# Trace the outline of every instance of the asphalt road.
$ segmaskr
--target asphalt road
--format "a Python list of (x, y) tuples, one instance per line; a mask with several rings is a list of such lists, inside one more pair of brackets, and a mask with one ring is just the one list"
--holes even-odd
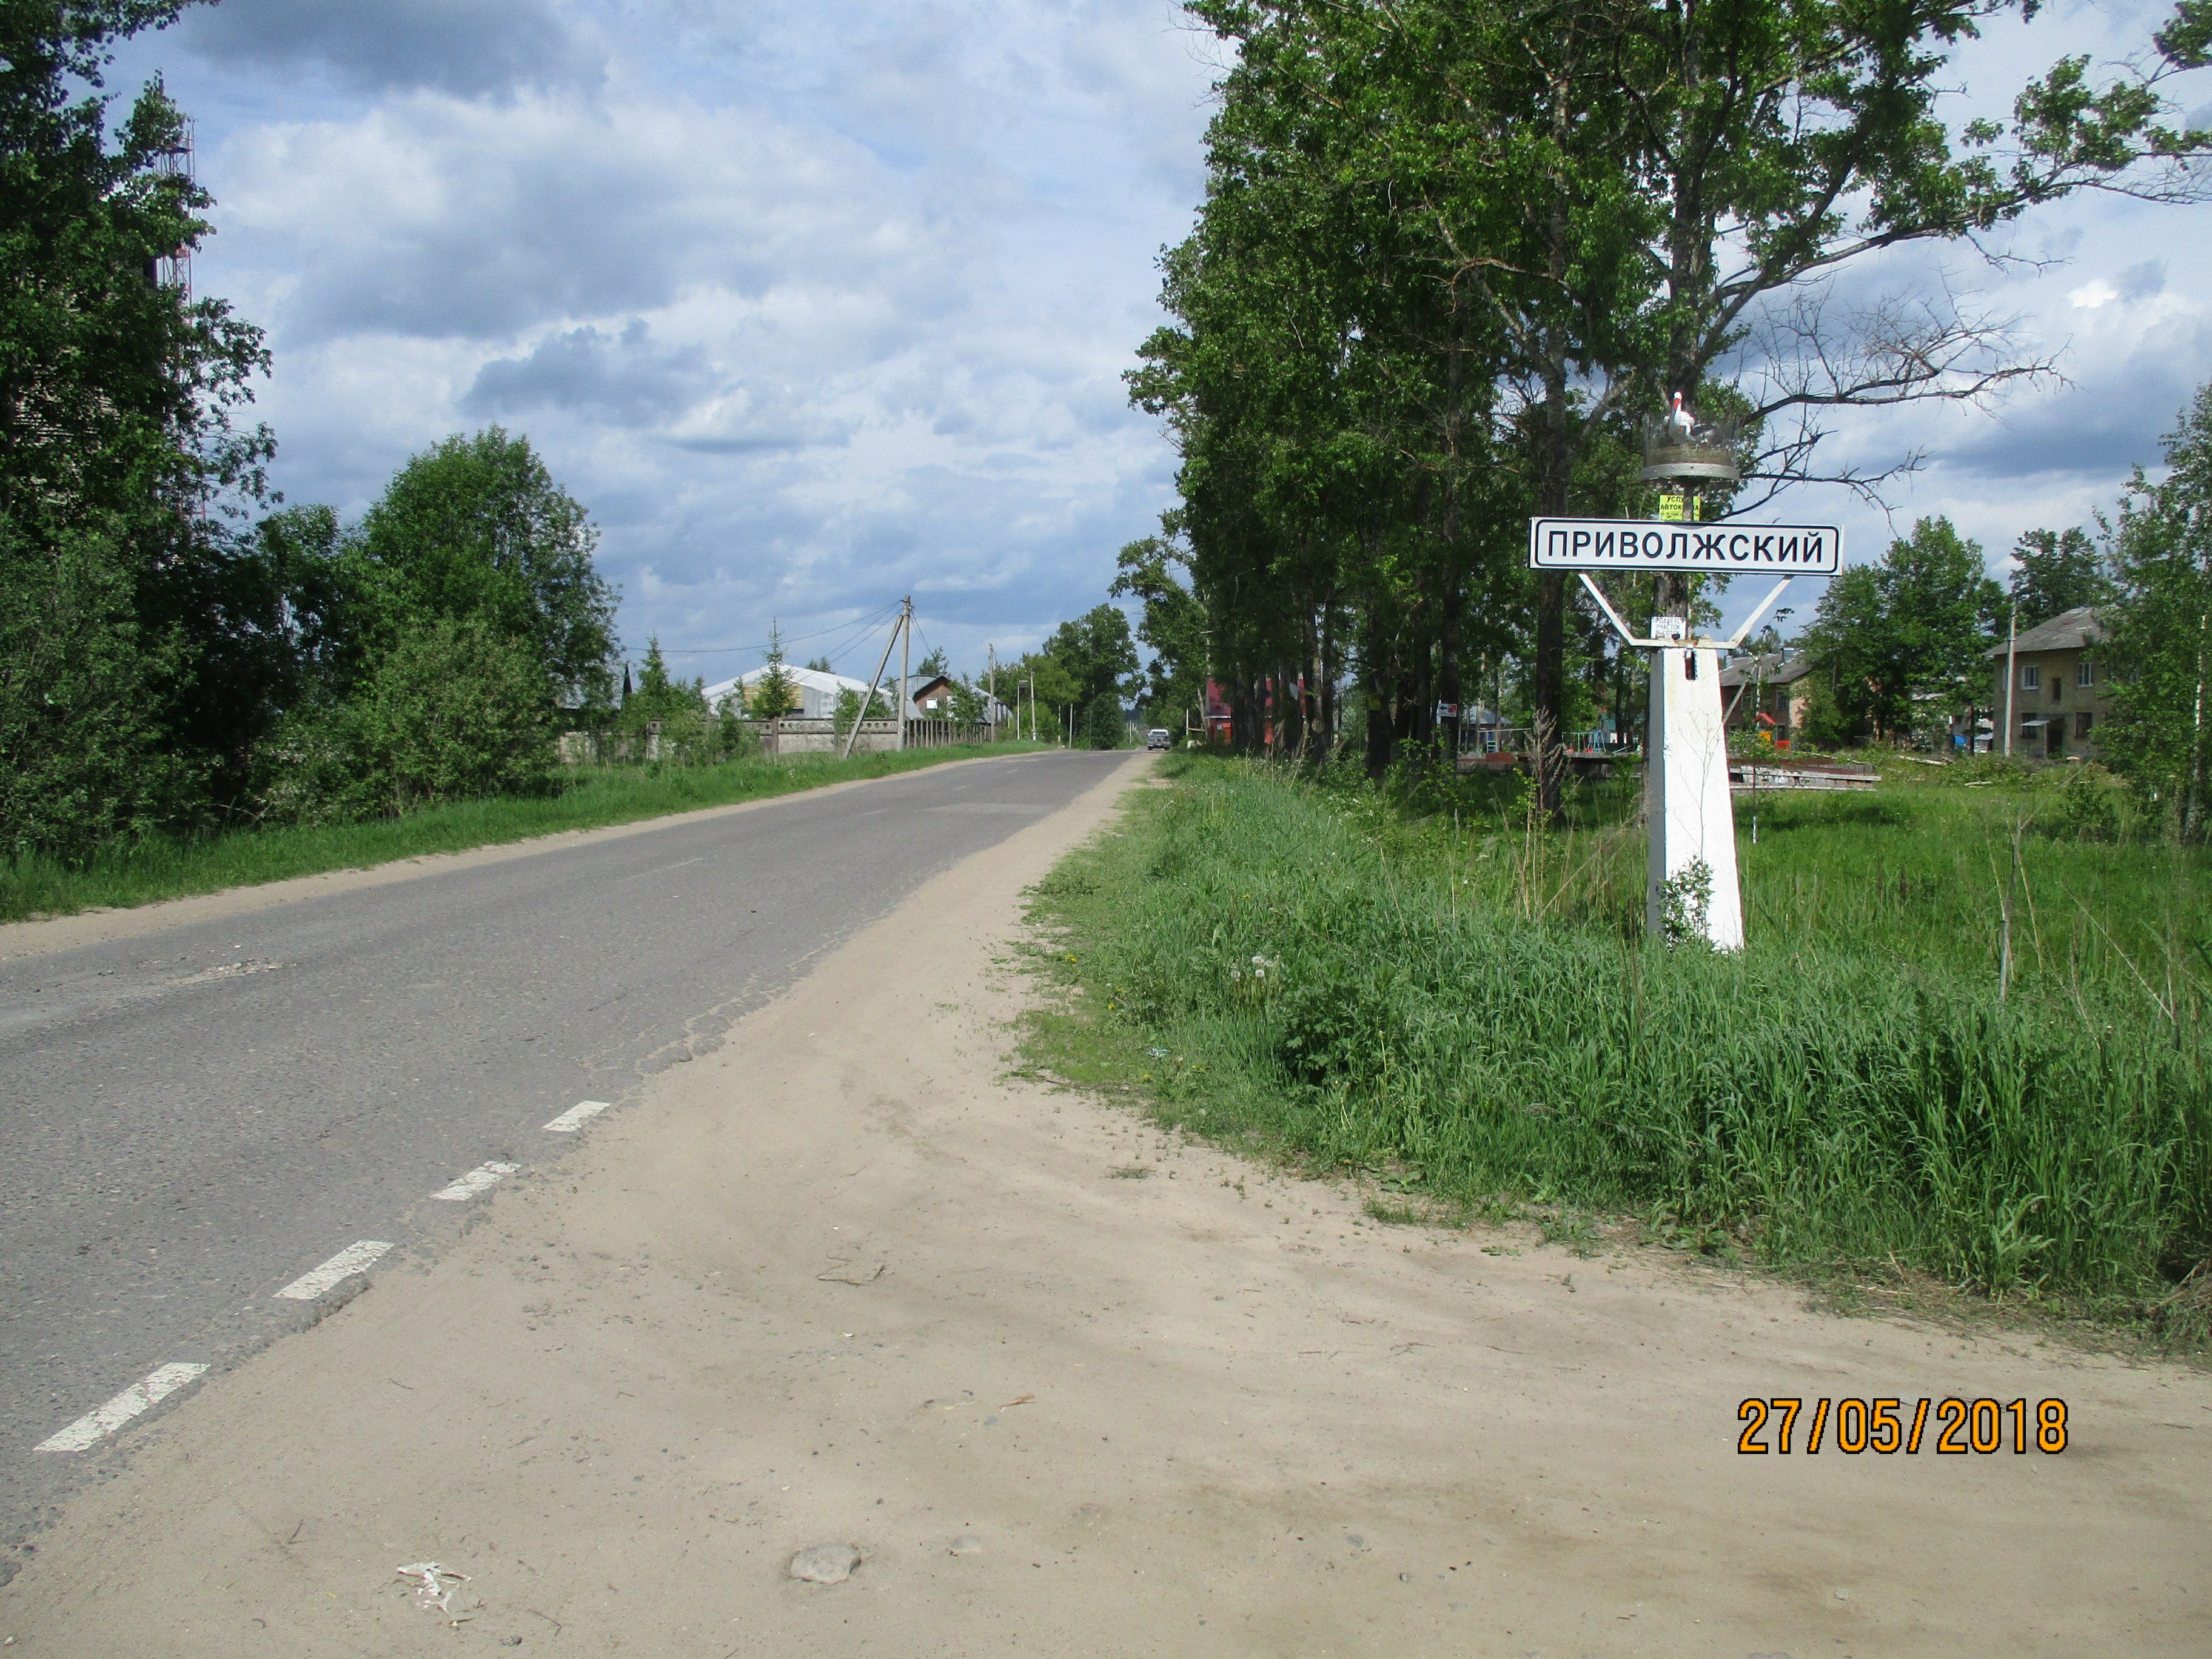
[(110, 1470), (161, 1403), (112, 1432), (100, 1419), (77, 1431), (83, 1450), (36, 1449), (149, 1377), (185, 1378), (172, 1401), (356, 1291), (366, 1277), (346, 1273), (319, 1295), (289, 1300), (277, 1293), (356, 1243), (428, 1241), (461, 1224), (477, 1197), (433, 1197), (473, 1171), (482, 1189), (575, 1143), (543, 1126), (586, 1100), (623, 1104), (652, 1073), (702, 1050), (735, 1019), (802, 978), (810, 963), (957, 860), (991, 847), (1099, 782), (1122, 757), (1079, 753), (958, 763), (829, 794), (799, 794), (745, 811), (298, 902), (130, 939), (0, 963), (0, 1583), (14, 1574), (41, 1522), (76, 1485)]

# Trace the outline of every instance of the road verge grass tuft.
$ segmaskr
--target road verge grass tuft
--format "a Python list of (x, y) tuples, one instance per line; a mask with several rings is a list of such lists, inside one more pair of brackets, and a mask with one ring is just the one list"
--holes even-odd
[[(2212, 1245), (2212, 1061), (2206, 980), (2176, 951), (2147, 994), (2141, 963), (2115, 947), (2001, 979), (1974, 938), (1883, 939), (1838, 902), (1834, 926), (1755, 939), (1740, 957), (1653, 947), (1623, 927), (1612, 903), (1525, 908), (1473, 864), (1489, 830), (1408, 825), (1374, 799), (1249, 764), (1178, 758), (1164, 767), (1170, 787), (1135, 793), (1117, 830), (1070, 859), (1036, 890), (1033, 915), (1049, 943), (1035, 958), (1060, 989), (1028, 1023), (1030, 1060), (1074, 1082), (1130, 1086), (1170, 1125), (1319, 1169), (1388, 1174), (1392, 1214), (1409, 1191), (1466, 1212), (1519, 1212), (1577, 1249), (1599, 1236), (1592, 1212), (1633, 1216), (1660, 1242), (1851, 1279), (1908, 1275), (2145, 1332), (2177, 1347), (2202, 1346)], [(1877, 881), (1913, 863), (1916, 836), (1955, 836), (1911, 811), (1870, 815), (1858, 801), (1824, 830), (1823, 882), (1842, 900), (1850, 847)], [(1911, 885), (1891, 917), (1915, 915)]]

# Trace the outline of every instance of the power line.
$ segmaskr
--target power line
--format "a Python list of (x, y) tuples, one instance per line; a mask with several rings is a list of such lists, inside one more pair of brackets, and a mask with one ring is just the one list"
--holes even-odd
[[(768, 647), (767, 641), (756, 644), (721, 646), (704, 647), (662, 647), (662, 656), (693, 654), (723, 654), (765, 651)], [(782, 638), (781, 643), (787, 647), (845, 631), (854, 624), (848, 623), (832, 625), (808, 635)], [(862, 631), (881, 623), (900, 608), (893, 603), (867, 614), (858, 625)], [(840, 646), (841, 651), (850, 647)]]

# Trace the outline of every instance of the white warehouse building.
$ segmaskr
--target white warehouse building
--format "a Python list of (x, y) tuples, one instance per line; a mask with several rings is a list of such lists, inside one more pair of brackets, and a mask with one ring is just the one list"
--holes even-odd
[[(868, 689), (865, 682), (848, 677), (807, 668), (787, 666), (784, 672), (800, 693), (799, 718), (827, 720), (835, 718), (836, 702), (841, 692), (848, 690), (859, 699)], [(767, 670), (764, 666), (730, 680), (706, 687), (704, 695), (710, 708), (718, 708), (722, 699), (742, 686), (749, 691), (766, 677)], [(887, 708), (897, 700), (897, 685), (895, 675), (877, 689)]]

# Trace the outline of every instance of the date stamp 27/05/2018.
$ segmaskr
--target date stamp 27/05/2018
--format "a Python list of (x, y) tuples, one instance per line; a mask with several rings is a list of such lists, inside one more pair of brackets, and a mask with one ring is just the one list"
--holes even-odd
[(1826, 1446), (1846, 1455), (1920, 1453), (1926, 1446), (1940, 1455), (2062, 1453), (2068, 1440), (2068, 1406), (2063, 1399), (2046, 1398), (2036, 1402), (1952, 1396), (1938, 1400), (1923, 1397), (1910, 1404), (1902, 1397), (1743, 1399), (1739, 1407), (1738, 1454), (1748, 1455), (1820, 1452)]

